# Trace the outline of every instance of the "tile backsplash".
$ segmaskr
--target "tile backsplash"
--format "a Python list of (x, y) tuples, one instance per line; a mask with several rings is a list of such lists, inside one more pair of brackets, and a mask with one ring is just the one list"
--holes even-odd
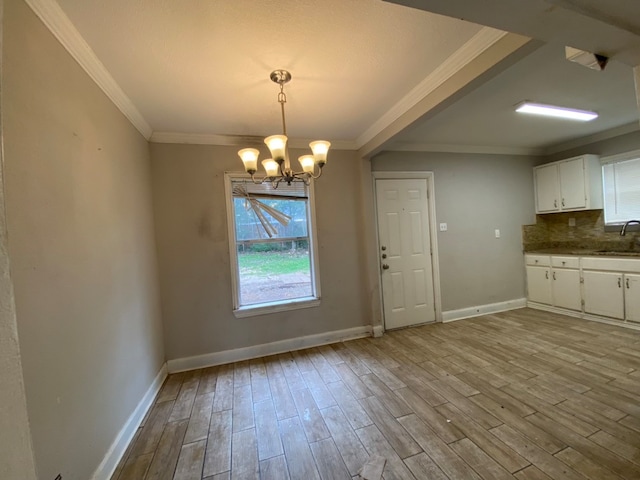
[[(635, 239), (638, 233), (630, 233), (625, 236), (620, 236), (618, 232), (604, 232), (604, 214), (603, 210), (585, 211), (536, 215), (536, 224), (522, 226), (523, 247), (524, 251), (532, 251), (553, 248), (591, 249), (624, 250), (633, 250)], [(575, 226), (569, 226), (570, 219), (575, 219)]]

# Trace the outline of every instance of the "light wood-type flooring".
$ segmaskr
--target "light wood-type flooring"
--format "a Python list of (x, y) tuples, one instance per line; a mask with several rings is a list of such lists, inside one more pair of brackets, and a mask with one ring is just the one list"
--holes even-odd
[(515, 479), (524, 480), (572, 479), (640, 479), (640, 331), (632, 330), (529, 309), (523, 309), (445, 324), (435, 324), (386, 333), (382, 338), (367, 338), (184, 373), (169, 376), (116, 471), (112, 480), (203, 479), (352, 479), (371, 455), (385, 457), (384, 479)]

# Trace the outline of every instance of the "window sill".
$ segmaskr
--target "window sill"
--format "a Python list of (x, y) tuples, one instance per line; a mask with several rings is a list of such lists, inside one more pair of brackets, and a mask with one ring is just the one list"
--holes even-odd
[(233, 311), (235, 318), (244, 318), (261, 315), (265, 315), (275, 313), (300, 309), (316, 307), (320, 305), (320, 298), (310, 297), (305, 297), (291, 300), (275, 302), (270, 303), (239, 307)]

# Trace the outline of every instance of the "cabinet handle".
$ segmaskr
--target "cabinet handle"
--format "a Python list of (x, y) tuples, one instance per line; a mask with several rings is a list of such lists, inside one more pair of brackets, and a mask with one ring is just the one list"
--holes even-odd
[(545, 278), (548, 279), (549, 279), (549, 272), (547, 271), (545, 271)]
[(618, 282), (618, 287), (621, 288), (621, 279), (619, 276), (617, 280), (618, 280), (617, 284)]
[(626, 280), (626, 288), (629, 289), (630, 289), (629, 278), (624, 279)]
[(563, 198), (561, 203), (563, 208), (565, 205), (565, 199)]
[(556, 273), (554, 270), (552, 277), (553, 275), (553, 280), (556, 280)]
[(557, 202), (558, 201), (554, 199), (554, 208), (557, 208), (558, 207)]

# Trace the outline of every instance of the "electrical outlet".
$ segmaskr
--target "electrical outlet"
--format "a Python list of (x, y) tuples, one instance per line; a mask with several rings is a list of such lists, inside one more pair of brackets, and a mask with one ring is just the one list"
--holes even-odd
[(500, 230), (499, 229), (495, 229), (495, 238), (500, 238), (501, 234)]
[(447, 231), (447, 223), (440, 223), (439, 228), (441, 232)]

